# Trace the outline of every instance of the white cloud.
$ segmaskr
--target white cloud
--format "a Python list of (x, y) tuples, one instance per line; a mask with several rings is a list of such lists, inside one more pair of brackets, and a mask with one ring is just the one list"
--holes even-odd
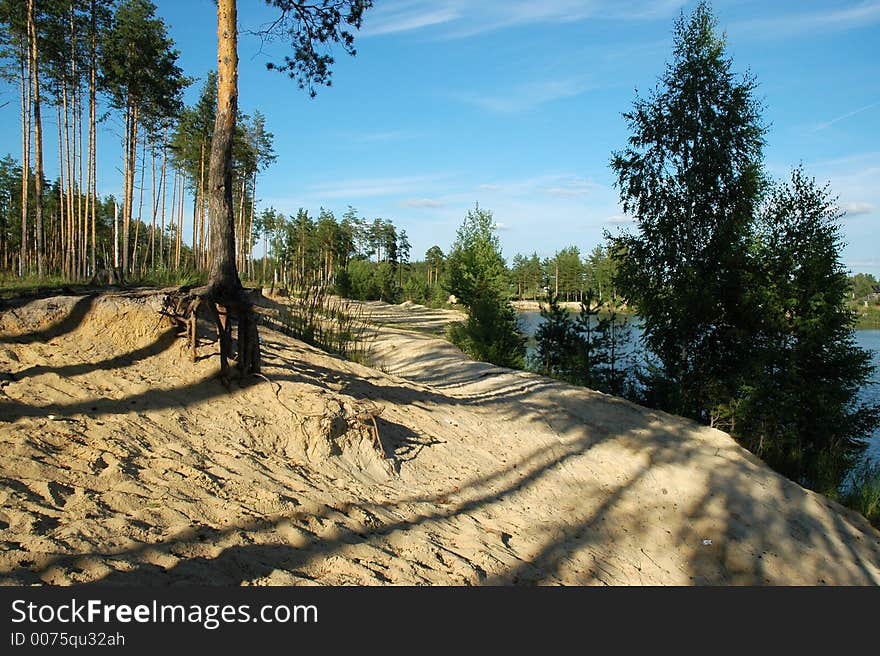
[(578, 96), (590, 88), (584, 80), (562, 79), (558, 80), (541, 81), (523, 85), (494, 95), (465, 93), (455, 95), (457, 99), (484, 109), (493, 113), (506, 114), (528, 111), (546, 103)]
[(408, 177), (378, 178), (367, 178), (324, 183), (312, 186), (309, 190), (309, 195), (319, 200), (324, 199), (347, 198), (361, 198), (393, 195), (398, 194), (409, 194), (422, 190), (437, 180), (437, 176), (410, 176)]
[(860, 215), (868, 214), (874, 211), (875, 207), (871, 203), (865, 202), (851, 202), (843, 205), (840, 208), (846, 212), (847, 217), (852, 217)]
[(779, 38), (813, 32), (824, 32), (864, 27), (880, 21), (880, 2), (875, 1), (861, 3), (851, 7), (803, 13), (737, 22), (729, 26), (730, 31), (761, 38)]
[(494, 224), (494, 228), (499, 231), (506, 231), (510, 230), (510, 226), (502, 222), (495, 222)]
[(433, 28), (444, 38), (465, 38), (493, 31), (526, 25), (571, 23), (593, 18), (629, 21), (657, 19), (671, 15), (682, 6), (686, 4), (686, 0), (634, 0), (624, 3), (614, 0), (475, 0), (398, 0), (379, 4), (366, 18), (361, 33), (364, 37), (406, 33)]
[(450, 22), (456, 20), (461, 14), (453, 7), (433, 6), (425, 6), (421, 3), (405, 2), (395, 4), (381, 5), (368, 15), (361, 32), (362, 36), (376, 36), (417, 30)]
[(439, 208), (444, 206), (444, 203), (440, 202), (440, 201), (428, 198), (416, 198), (404, 200), (400, 204), (401, 206), (415, 208)]
[(634, 217), (624, 214), (616, 214), (606, 218), (603, 222), (607, 224), (622, 225), (629, 224), (634, 222)]
[(560, 185), (551, 187), (544, 189), (545, 193), (556, 196), (583, 196), (591, 193), (600, 186), (589, 180), (579, 178), (575, 178)]
[(589, 179), (566, 173), (549, 173), (523, 178), (514, 179), (479, 185), (481, 191), (498, 192), (504, 196), (532, 196), (540, 194), (554, 196), (562, 198), (573, 198), (585, 196), (605, 187)]
[(817, 131), (823, 130), (841, 121), (866, 111), (880, 106), (880, 101), (876, 102), (846, 113), (831, 120), (820, 124), (813, 129)]

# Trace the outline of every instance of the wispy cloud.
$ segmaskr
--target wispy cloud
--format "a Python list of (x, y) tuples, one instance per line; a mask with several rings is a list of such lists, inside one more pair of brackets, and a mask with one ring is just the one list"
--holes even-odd
[(847, 217), (852, 217), (871, 213), (875, 210), (875, 206), (873, 204), (866, 202), (849, 202), (851, 203), (846, 203), (840, 208), (846, 212)]
[(784, 15), (733, 23), (728, 27), (732, 31), (760, 38), (777, 38), (813, 32), (824, 32), (851, 29), (868, 26), (880, 21), (880, 1), (868, 1), (844, 8)]
[(459, 100), (494, 113), (505, 114), (517, 113), (531, 110), (544, 104), (577, 96), (585, 92), (589, 87), (585, 81), (572, 79), (562, 79), (536, 82), (522, 85), (507, 91), (490, 95), (486, 94), (460, 93), (453, 96)]
[(566, 173), (549, 173), (547, 174), (478, 185), (481, 191), (498, 192), (505, 196), (530, 196), (547, 195), (565, 198), (583, 197), (603, 187), (589, 179)]
[(561, 184), (544, 189), (545, 193), (556, 196), (583, 196), (591, 193), (600, 186), (589, 180), (581, 178), (574, 178)]
[(376, 7), (369, 15), (361, 32), (362, 36), (375, 36), (413, 31), (454, 21), (460, 17), (459, 9), (453, 5), (458, 3), (427, 3), (411, 2), (404, 2), (390, 3)]
[(624, 225), (629, 224), (634, 222), (634, 217), (626, 214), (616, 214), (606, 218), (604, 221), (605, 224)]
[(602, 18), (614, 20), (649, 20), (668, 16), (687, 3), (685, 0), (634, 0), (624, 3), (614, 0), (483, 0), (477, 2), (470, 0), (397, 0), (379, 5), (369, 15), (361, 32), (363, 36), (377, 36), (412, 32), (431, 28), (442, 30), (437, 36), (444, 38), (465, 38), (493, 31), (533, 24), (558, 24), (576, 22), (591, 18)]
[(407, 139), (413, 136), (412, 133), (398, 130), (386, 131), (362, 133), (358, 134), (351, 139), (358, 143), (380, 143)]
[(355, 179), (324, 183), (312, 186), (308, 191), (310, 196), (319, 199), (349, 198), (354, 199), (372, 197), (409, 194), (423, 190), (436, 181), (438, 177), (428, 176), (404, 176), (406, 177), (373, 178)]
[(824, 130), (832, 125), (866, 111), (880, 106), (880, 101), (876, 102), (846, 113), (826, 122), (818, 124), (814, 129), (816, 131)]
[(417, 208), (440, 208), (444, 206), (444, 203), (434, 199), (426, 198), (415, 198), (413, 199), (407, 199), (400, 202), (400, 205), (404, 207)]

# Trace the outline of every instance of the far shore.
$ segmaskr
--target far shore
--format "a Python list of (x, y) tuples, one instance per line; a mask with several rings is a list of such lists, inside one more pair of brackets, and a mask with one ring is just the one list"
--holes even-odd
[[(545, 308), (549, 303), (535, 300), (517, 300), (511, 301), (511, 305), (518, 311), (540, 311), (542, 304)], [(576, 301), (563, 301), (559, 303), (559, 306), (567, 309), (580, 310), (580, 302)]]

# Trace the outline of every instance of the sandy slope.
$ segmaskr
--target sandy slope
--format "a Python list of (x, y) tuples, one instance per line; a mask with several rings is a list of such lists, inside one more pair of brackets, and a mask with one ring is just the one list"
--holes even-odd
[[(47, 298), (3, 309), (0, 323), (0, 581), (14, 584), (102, 581), (122, 584), (192, 582), (223, 584), (491, 584), (496, 583), (649, 584), (721, 583), (870, 584), (880, 583), (880, 535), (860, 517), (774, 474), (722, 433), (598, 393), (466, 360), (454, 347), (431, 336), (384, 325), (373, 343), (377, 370), (346, 362), (272, 331), (262, 330), (267, 379), (227, 392), (215, 378), (214, 345), (204, 342), (199, 362), (192, 364), (172, 326), (158, 314), (159, 297), (104, 296)], [(429, 311), (416, 307), (373, 307), (405, 326), (434, 321)], [(373, 409), (387, 456), (383, 459), (371, 444), (367, 413)]]

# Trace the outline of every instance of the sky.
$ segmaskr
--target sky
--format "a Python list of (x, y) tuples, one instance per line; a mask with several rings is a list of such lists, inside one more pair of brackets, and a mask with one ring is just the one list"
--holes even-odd
[[(671, 57), (673, 23), (682, 12), (688, 16), (696, 3), (672, 0), (376, 0), (356, 38), (356, 58), (336, 49), (332, 85), (311, 98), (283, 75), (266, 70), (265, 63), (286, 53), (283, 42), (265, 43), (252, 34), (275, 16), (262, 0), (239, 0), (240, 109), (246, 113), (259, 109), (266, 117), (278, 160), (258, 178), (258, 205), (290, 214), (302, 206), (315, 216), (322, 206), (340, 218), (350, 204), (366, 219), (386, 218), (407, 231), (414, 259), (421, 259), (433, 244), (447, 252), (465, 215), (476, 203), (493, 213), (505, 258), (536, 252), (542, 258), (573, 244), (585, 252), (602, 242), (604, 232), (635, 228), (631, 219), (623, 215), (609, 162), (613, 151), (625, 148), (628, 131), (623, 116), (638, 95), (648, 96)], [(833, 192), (846, 215), (842, 220), (842, 259), (849, 270), (880, 275), (880, 70), (880, 0), (716, 0), (712, 3), (737, 74), (754, 74), (766, 124), (765, 170), (776, 180), (785, 179), (798, 164)], [(216, 12), (213, 0), (158, 0), (158, 13), (167, 23), (186, 75), (201, 78), (216, 65)], [(99, 134), (99, 194), (122, 194), (121, 120), (111, 115)], [(0, 154), (20, 155), (17, 88), (0, 87)], [(53, 109), (44, 111), (47, 135), (57, 130)], [(194, 103), (201, 87), (201, 79), (187, 90), (186, 103)], [(46, 175), (57, 176), (56, 158), (47, 154)], [(46, 152), (58, 147), (48, 138)]]

